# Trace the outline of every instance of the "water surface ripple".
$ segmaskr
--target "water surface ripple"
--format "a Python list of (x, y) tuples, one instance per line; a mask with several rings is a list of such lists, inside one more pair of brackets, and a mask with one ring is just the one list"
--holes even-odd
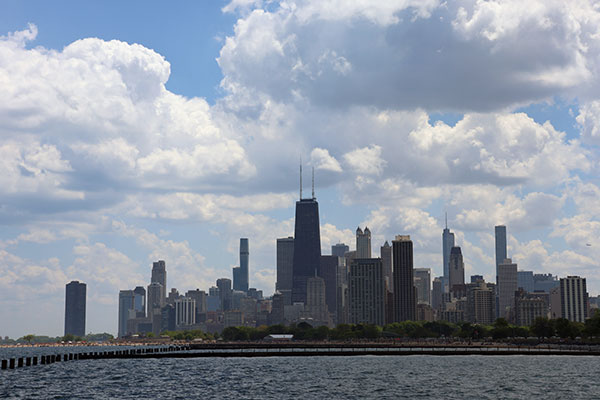
[(73, 361), (0, 371), (0, 398), (95, 399), (136, 398), (187, 399), (191, 398), (268, 399), (296, 398), (309, 399), (499, 399), (587, 399), (600, 398), (600, 390), (595, 382), (600, 374), (600, 360), (594, 357), (556, 356), (368, 356), (346, 357), (308, 357), (157, 359), (126, 359)]

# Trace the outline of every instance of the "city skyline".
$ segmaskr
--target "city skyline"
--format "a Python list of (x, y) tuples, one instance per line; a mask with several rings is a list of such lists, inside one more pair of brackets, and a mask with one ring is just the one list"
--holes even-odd
[[(315, 189), (319, 202), (321, 254), (330, 254), (331, 246), (341, 242), (354, 247), (356, 226), (370, 229), (373, 256), (397, 235), (410, 234), (414, 245), (414, 268), (430, 268), (432, 279), (442, 275), (440, 234), (447, 224), (463, 254), (465, 280), (476, 273), (495, 283), (496, 270), (494, 226), (507, 226), (507, 255), (523, 270), (584, 277), (591, 296), (600, 292), (599, 262), (600, 198), (598, 135), (600, 100), (593, 89), (600, 81), (597, 38), (599, 11), (586, 1), (569, 4), (537, 2), (528, 9), (501, 2), (496, 9), (486, 2), (374, 3), (367, 7), (351, 2), (335, 13), (331, 2), (282, 2), (240, 1), (169, 5), (160, 2), (83, 4), (68, 1), (52, 3), (7, 0), (0, 22), (0, 74), (3, 78), (0, 132), (4, 172), (0, 178), (0, 318), (13, 322), (0, 334), (14, 336), (33, 332), (61, 334), (65, 284), (75, 279), (87, 283), (87, 331), (117, 330), (118, 290), (148, 287), (148, 268), (158, 260), (166, 260), (169, 272), (168, 289), (208, 288), (239, 265), (239, 239), (251, 241), (250, 285), (270, 295), (276, 283), (276, 239), (293, 236), (298, 160), (315, 172)], [(315, 39), (313, 32), (333, 32)]]

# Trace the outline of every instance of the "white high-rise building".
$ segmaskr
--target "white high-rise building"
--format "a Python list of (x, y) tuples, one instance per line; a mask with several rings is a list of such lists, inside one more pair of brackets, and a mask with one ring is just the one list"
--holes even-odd
[(385, 294), (382, 262), (380, 258), (372, 259), (357, 258), (350, 264), (349, 283), (349, 322), (357, 324), (359, 323), (381, 325), (385, 324)]
[(176, 317), (175, 318), (175, 323), (177, 327), (184, 326), (194, 325), (196, 322), (196, 302), (194, 299), (187, 297), (180, 297), (174, 301)]
[(568, 276), (568, 277), (560, 279), (560, 291), (561, 313), (561, 317), (571, 321), (584, 322), (588, 315), (588, 294), (586, 288), (586, 279), (578, 276)]
[(371, 258), (371, 233), (368, 227), (365, 228), (363, 232), (359, 226), (356, 231), (356, 258)]

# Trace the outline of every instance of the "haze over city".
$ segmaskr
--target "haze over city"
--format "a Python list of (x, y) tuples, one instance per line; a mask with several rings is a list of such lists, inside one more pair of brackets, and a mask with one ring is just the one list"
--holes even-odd
[(249, 284), (269, 296), (275, 291), (276, 239), (294, 234), (294, 205), (299, 196), (298, 165), (305, 165), (305, 193), (309, 193), (312, 167), (319, 204), (321, 253), (331, 255), (331, 246), (343, 242), (353, 247), (357, 226), (370, 228), (374, 257), (382, 244), (398, 235), (410, 235), (414, 246), (414, 268), (431, 268), (433, 277), (442, 275), (442, 232), (447, 222), (463, 251), (465, 276), (477, 274), (494, 283), (496, 273), (494, 225), (508, 226), (507, 252), (521, 269), (561, 276), (586, 276), (589, 295), (599, 294), (600, 234), (598, 164), (600, 92), (598, 31), (600, 11), (592, 2), (516, 1), (407, 2), (269, 1), (238, 0), (180, 5), (141, 1), (92, 4), (7, 1), (0, 15), (0, 224), (0, 319), (4, 322), (0, 334), (18, 337), (28, 333), (62, 335), (66, 284), (75, 279), (87, 283), (87, 332), (117, 332), (118, 291), (148, 284), (153, 261), (166, 260), (169, 288), (206, 290), (238, 264), (240, 237), (251, 240)]

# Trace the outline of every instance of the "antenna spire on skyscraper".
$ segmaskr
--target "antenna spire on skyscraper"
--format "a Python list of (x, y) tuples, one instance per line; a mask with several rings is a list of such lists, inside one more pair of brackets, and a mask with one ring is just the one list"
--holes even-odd
[(445, 212), (445, 228), (448, 229), (447, 218), (447, 212)]
[(312, 167), (312, 199), (315, 199), (315, 193), (314, 176), (314, 167)]
[(300, 157), (300, 200), (302, 200), (302, 161)]

